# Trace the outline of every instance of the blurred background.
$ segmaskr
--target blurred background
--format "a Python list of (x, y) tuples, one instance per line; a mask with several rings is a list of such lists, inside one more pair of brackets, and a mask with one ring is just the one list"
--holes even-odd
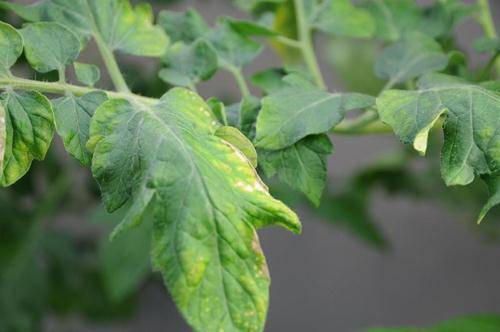
[[(336, 151), (329, 161), (330, 178), (327, 193), (319, 209), (313, 208), (301, 195), (269, 178), (273, 193), (291, 205), (299, 214), (304, 225), (302, 235), (296, 236), (280, 229), (267, 229), (260, 231), (262, 246), (267, 257), (272, 279), (270, 307), (266, 331), (359, 331), (376, 326), (424, 326), (458, 316), (500, 312), (500, 240), (500, 211), (494, 210), (483, 225), (477, 226), (474, 221), (487, 192), (481, 184), (466, 188), (445, 188), (439, 174), (440, 134), (435, 132), (428, 157), (419, 158), (390, 135), (366, 136), (331, 136)], [(118, 221), (120, 213), (107, 215), (100, 204), (98, 189), (89, 172), (68, 156), (57, 137), (45, 162), (35, 162), (28, 176), (10, 188), (0, 190), (0, 331), (73, 331), (78, 332), (189, 331), (166, 291), (158, 274), (151, 273), (148, 259), (149, 231), (147, 224), (112, 243), (107, 242), (108, 233)], [(330, 90), (376, 93), (383, 84), (372, 73), (373, 63), (382, 46), (375, 42), (318, 36), (316, 43), (322, 69)], [(119, 61), (133, 90), (146, 95), (159, 96), (169, 87), (157, 78), (158, 61), (119, 55)], [(152, 1), (156, 12), (165, 8), (182, 11), (190, 7), (197, 9), (211, 25), (220, 16), (249, 17), (227, 0), (186, 0), (182, 1)], [(199, 93), (207, 98), (215, 96), (229, 104), (238, 101), (239, 91), (231, 76), (221, 71), (211, 80), (200, 85)], [(487, 58), (473, 51), (471, 42), (482, 34), (480, 27), (470, 19), (456, 27), (454, 34), (458, 47), (473, 56), (469, 68), (481, 66)], [(281, 60), (267, 47), (254, 64), (244, 69), (248, 77), (262, 69), (281, 66)], [(83, 62), (102, 64), (96, 49), (92, 44), (82, 55)], [(21, 64), (14, 70), (18, 75), (50, 80), (58, 76), (34, 74)], [(9, 13), (1, 12), (2, 19), (18, 27), (22, 23)], [(500, 22), (500, 1), (491, 1), (496, 22)], [(98, 87), (110, 88), (110, 81), (104, 76)], [(419, 1), (425, 7), (434, 1)]]

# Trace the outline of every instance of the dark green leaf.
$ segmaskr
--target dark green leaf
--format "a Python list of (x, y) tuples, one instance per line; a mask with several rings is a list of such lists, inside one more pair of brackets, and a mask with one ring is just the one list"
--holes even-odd
[(283, 69), (279, 68), (271, 68), (273, 69), (268, 69), (258, 72), (252, 76), (251, 80), (253, 84), (261, 89), (264, 93), (269, 94), (277, 91), (286, 86), (281, 79), (287, 74)]
[(271, 177), (278, 174), (280, 180), (295, 189), (299, 190), (305, 194), (315, 205), (319, 205), (321, 197), (327, 178), (327, 161), (328, 157), (333, 151), (332, 145), (327, 135), (312, 135), (304, 138), (291, 146), (284, 149), (275, 151), (265, 150), (259, 150), (259, 161), (267, 176)]
[(186, 43), (190, 43), (203, 36), (209, 29), (205, 22), (199, 13), (192, 9), (189, 9), (183, 13), (165, 10), (160, 12), (158, 21), (159, 25), (163, 27), (173, 43), (181, 41)]
[(19, 57), (22, 53), (23, 49), (23, 41), (21, 35), (11, 26), (5, 23), (0, 22), (0, 76), (4, 76), (8, 75), (10, 67), (14, 65)]
[(79, 55), (80, 49), (80, 43), (74, 34), (65, 27), (57, 23), (49, 22), (38, 22), (25, 25), (20, 31), (23, 37), (26, 57), (32, 67), (39, 72), (45, 73), (54, 70), (61, 70), (75, 61)]
[(3, 186), (8, 186), (12, 184), (22, 177), (29, 169), (34, 159), (40, 160), (44, 159), (46, 153), (51, 143), (54, 131), (53, 118), (50, 102), (42, 95), (36, 92), (18, 92), (11, 91), (2, 95), (2, 102), (5, 113), (5, 140), (3, 146), (4, 153), (3, 166), (0, 176), (0, 181)]
[(54, 100), (54, 112), (56, 128), (63, 141), (65, 147), (67, 151), (84, 165), (89, 165), (91, 160), (91, 155), (85, 147), (89, 137), (89, 128), (91, 119), (95, 111), (103, 102), (107, 100), (106, 94), (95, 91), (87, 94), (81, 97), (77, 97), (70, 95)]

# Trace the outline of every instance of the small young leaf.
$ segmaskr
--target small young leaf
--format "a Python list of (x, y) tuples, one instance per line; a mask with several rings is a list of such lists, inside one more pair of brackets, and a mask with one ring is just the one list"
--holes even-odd
[[(94, 148), (92, 171), (100, 185), (107, 210), (112, 211), (131, 201), (135, 211), (144, 211), (148, 203), (154, 212), (153, 259), (155, 268), (161, 271), (174, 300), (188, 322), (196, 330), (262, 330), (267, 309), (269, 278), (265, 261), (254, 229), (271, 224), (279, 224), (295, 231), (301, 230), (297, 216), (282, 203), (272, 198), (248, 161), (231, 145), (214, 135), (218, 126), (207, 104), (194, 93), (185, 89), (175, 88), (162, 97), (157, 105), (151, 106), (133, 104), (124, 100), (111, 100), (104, 103), (95, 114), (90, 128), (91, 137), (89, 141)], [(145, 204), (135, 204), (143, 200), (145, 192), (152, 192), (154, 197)]]
[(77, 62), (74, 63), (74, 68), (77, 80), (81, 83), (90, 87), (93, 87), (98, 80), (99, 82), (100, 76), (100, 71), (98, 67), (94, 65)]
[(268, 177), (273, 177), (277, 172), (280, 180), (293, 188), (302, 191), (310, 199), (312, 203), (318, 206), (320, 202), (322, 193), (324, 189), (327, 177), (327, 160), (329, 155), (333, 153), (333, 147), (327, 135), (323, 134), (319, 135), (312, 135), (304, 138), (293, 145), (284, 149), (275, 151), (267, 150), (258, 150), (260, 164)]
[(257, 153), (253, 145), (237, 128), (228, 126), (221, 126), (216, 130), (215, 135), (221, 138), (235, 147), (241, 152), (242, 152), (252, 165), (253, 167), (257, 167)]
[(418, 32), (413, 32), (405, 35), (402, 40), (385, 49), (378, 60), (375, 65), (375, 71), (378, 77), (388, 79), (394, 83), (399, 83), (407, 81), (426, 73), (443, 69), (447, 66), (448, 58), (442, 51), (440, 45), (431, 38)]
[(160, 12), (158, 22), (160, 26), (164, 29), (170, 38), (172, 43), (175, 43), (181, 41), (186, 43), (190, 43), (203, 36), (209, 29), (204, 20), (199, 13), (192, 9), (189, 9), (183, 13), (165, 10)]
[(425, 88), (419, 91), (406, 91), (392, 90), (384, 92), (377, 100), (377, 106), (381, 119), (392, 127), (399, 138), (404, 142), (412, 143), (416, 149), (423, 153), (426, 149), (428, 131), (440, 116), (445, 113), (446, 119), (444, 126), (444, 145), (442, 149), (441, 166), (441, 173), (447, 185), (466, 185), (473, 181), (475, 175), (495, 174), (499, 170), (500, 160), (499, 138), (500, 128), (500, 97), (495, 93), (473, 85), (456, 83), (452, 84)]
[(32, 67), (39, 72), (44, 73), (54, 70), (60, 70), (73, 63), (78, 57), (80, 50), (80, 43), (74, 34), (65, 27), (60, 24), (51, 22), (38, 22), (25, 25), (20, 31), (24, 41), (26, 57)]
[(23, 49), (23, 41), (21, 36), (18, 31), (11, 26), (5, 23), (0, 22), (0, 77), (8, 75), (10, 67), (14, 65), (19, 57), (22, 53)]
[(225, 105), (221, 101), (216, 98), (213, 97), (209, 99), (208, 98), (207, 103), (212, 111), (212, 112), (215, 117), (219, 122), (220, 123), (225, 126), (228, 126), (228, 122), (226, 110)]
[(48, 149), (51, 143), (54, 131), (53, 118), (50, 102), (42, 95), (36, 92), (18, 92), (10, 91), (1, 96), (4, 111), (5, 121), (5, 133), (3, 167), (0, 174), (0, 182), (2, 186), (8, 186), (14, 183), (24, 175), (29, 169), (34, 159), (43, 160)]
[(218, 67), (218, 62), (217, 55), (211, 45), (202, 39), (200, 39), (189, 45), (187, 45), (181, 42), (175, 43), (167, 52), (163, 58), (163, 62), (168, 66), (159, 72), (159, 77), (166, 82), (175, 85), (193, 88), (198, 82), (210, 79), (216, 71)]
[(253, 140), (255, 136), (256, 127), (256, 122), (260, 109), (261, 105), (259, 99), (251, 95), (249, 95), (244, 97), (239, 106), (239, 127), (244, 134), (250, 139)]
[(329, 93), (318, 89), (293, 86), (266, 97), (262, 101), (262, 109), (257, 119), (256, 130), (256, 147), (271, 150), (278, 150), (290, 146), (308, 135), (327, 132), (341, 121), (348, 110), (370, 107), (374, 102), (374, 98), (369, 96), (355, 93)]
[(211, 42), (219, 57), (221, 66), (227, 65), (237, 67), (241, 67), (251, 62), (260, 54), (262, 47), (260, 44), (237, 32), (231, 27), (228, 21), (224, 20), (219, 20), (217, 26), (207, 34), (207, 38)]
[(313, 25), (322, 31), (330, 34), (353, 37), (369, 37), (375, 32), (375, 23), (371, 15), (366, 10), (359, 8), (357, 8), (350, 3), (350, 0), (327, 0), (322, 6), (316, 19)]
[(67, 151), (84, 165), (89, 165), (91, 160), (91, 155), (85, 147), (89, 137), (89, 128), (91, 119), (95, 111), (107, 98), (103, 92), (96, 91), (87, 94), (81, 97), (77, 97), (70, 95), (56, 99), (53, 103), (56, 129), (63, 140), (64, 145)]

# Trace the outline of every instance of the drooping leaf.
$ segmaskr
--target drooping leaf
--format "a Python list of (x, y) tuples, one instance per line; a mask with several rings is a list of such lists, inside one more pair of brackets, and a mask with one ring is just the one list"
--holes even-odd
[(263, 149), (276, 150), (290, 146), (301, 139), (309, 135), (327, 132), (341, 121), (348, 110), (369, 107), (374, 103), (374, 99), (370, 96), (354, 93), (330, 93), (311, 87), (291, 86), (267, 97), (262, 100), (262, 109), (257, 119), (256, 130), (256, 146)]
[(327, 135), (323, 134), (319, 135), (313, 135), (306, 137), (289, 147), (277, 151), (265, 150), (259, 150), (259, 161), (267, 176), (271, 177), (278, 174), (280, 180), (295, 189), (299, 190), (304, 193), (315, 205), (319, 205), (321, 197), (327, 178), (327, 160), (329, 155), (333, 153), (333, 147)]
[(375, 65), (375, 71), (378, 77), (388, 79), (393, 83), (399, 83), (404, 82), (429, 72), (437, 71), (445, 68), (449, 58), (443, 53), (440, 45), (431, 38), (418, 32), (413, 32), (405, 35), (402, 40), (384, 50)]
[(166, 64), (167, 68), (163, 68), (159, 73), (159, 77), (166, 82), (175, 85), (187, 87), (193, 87), (201, 81), (209, 80), (217, 70), (218, 64), (217, 55), (211, 45), (202, 39), (200, 39), (189, 45), (179, 42), (173, 45), (169, 49), (163, 58), (163, 62)]
[(189, 323), (198, 331), (227, 330), (262, 331), (267, 309), (269, 280), (265, 260), (260, 248), (255, 228), (271, 224), (279, 224), (296, 231), (300, 229), (296, 215), (283, 204), (271, 197), (246, 158), (231, 145), (214, 135), (217, 125), (204, 101), (188, 90), (177, 88), (167, 93), (156, 106), (134, 105), (124, 100), (111, 100), (103, 104), (97, 111), (92, 122), (89, 146), (94, 149), (92, 170), (101, 187), (108, 211), (112, 211), (131, 201), (133, 214), (139, 216), (150, 205), (154, 212), (153, 260), (155, 268), (161, 271), (174, 300)]
[(322, 31), (334, 35), (354, 37), (369, 37), (375, 32), (375, 23), (371, 15), (365, 9), (357, 8), (348, 0), (328, 0), (322, 4), (317, 17), (313, 23), (313, 25)]
[(444, 129), (444, 142), (441, 159), (441, 173), (446, 185), (466, 185), (472, 182), (476, 175), (486, 175), (495, 174), (499, 171), (500, 159), (500, 97), (496, 93), (474, 85), (456, 83), (439, 86), (421, 86), (422, 90), (418, 91), (408, 91), (392, 90), (384, 92), (381, 97), (377, 99), (377, 106), (380, 117), (383, 121), (391, 126), (397, 135), (403, 142), (412, 143), (415, 149), (421, 153), (425, 153), (427, 146), (427, 140), (429, 131), (441, 116), (445, 116)]
[[(146, 222), (110, 242), (107, 237), (103, 237), (99, 247), (98, 255), (103, 277), (104, 284), (105, 288), (112, 300), (117, 301), (121, 301), (132, 294), (141, 285), (151, 272), (150, 260), (149, 257), (151, 248), (152, 226), (152, 222)], [(120, 219), (113, 218), (115, 221)]]
[(50, 102), (42, 95), (36, 92), (19, 92), (10, 91), (1, 96), (3, 106), (5, 114), (5, 133), (3, 167), (0, 176), (0, 182), (2, 186), (8, 186), (12, 184), (22, 177), (29, 169), (33, 160), (43, 160), (51, 143), (54, 131), (53, 118)]
[(201, 15), (193, 9), (189, 9), (184, 12), (177, 12), (164, 10), (159, 13), (158, 23), (167, 33), (173, 43), (181, 41), (186, 43), (190, 43), (203, 36), (209, 29)]
[(5, 23), (0, 22), (0, 77), (8, 75), (10, 67), (14, 65), (19, 57), (22, 53), (23, 49), (23, 41), (21, 36), (18, 31), (11, 26)]
[(207, 37), (218, 54), (221, 66), (228, 66), (241, 67), (251, 62), (260, 54), (262, 47), (260, 44), (239, 33), (233, 29), (227, 20), (221, 19), (218, 22), (216, 27), (208, 32)]
[(244, 154), (253, 167), (257, 167), (257, 153), (253, 145), (237, 128), (229, 126), (221, 126), (215, 131), (215, 135), (221, 138), (227, 142), (231, 144)]
[(422, 328), (376, 328), (367, 330), (367, 332), (453, 332), (457, 331), (464, 332), (497, 332), (500, 328), (500, 317), (496, 315), (478, 315), (480, 316), (475, 316), (455, 319), (440, 323), (432, 327)]
[(489, 175), (484, 178), (489, 190), (490, 196), (488, 200), (480, 212), (478, 219), (478, 224), (482, 221), (490, 210), (494, 207), (500, 204), (500, 175)]
[(74, 63), (74, 68), (77, 80), (81, 83), (90, 87), (93, 87), (98, 80), (99, 82), (100, 76), (100, 72), (99, 67), (91, 64), (88, 64), (77, 62)]
[(91, 160), (91, 155), (85, 147), (89, 137), (89, 128), (91, 119), (95, 111), (101, 104), (107, 100), (106, 93), (96, 91), (87, 94), (81, 97), (77, 97), (70, 95), (56, 99), (53, 103), (56, 129), (62, 140), (67, 151), (84, 165), (89, 165)]
[(20, 31), (23, 38), (26, 57), (32, 67), (39, 72), (45, 73), (54, 70), (60, 70), (73, 63), (78, 57), (80, 50), (80, 43), (73, 33), (61, 24), (52, 22), (38, 22), (25, 25)]
[(153, 15), (151, 6), (145, 3), (132, 7), (128, 0), (76, 0), (72, 1), (62, 0), (43, 0), (31, 5), (22, 5), (5, 1), (0, 1), (0, 8), (10, 9), (27, 21), (53, 21), (63, 24), (78, 36), (82, 47), (91, 36), (103, 40), (111, 50), (119, 50), (129, 54), (141, 56), (162, 56), (168, 43), (168, 38), (161, 28), (153, 25)]

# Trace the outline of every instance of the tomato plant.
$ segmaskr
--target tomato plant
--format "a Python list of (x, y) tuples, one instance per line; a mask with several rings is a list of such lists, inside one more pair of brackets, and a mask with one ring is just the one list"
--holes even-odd
[[(327, 161), (334, 150), (329, 134), (355, 135), (394, 134), (421, 155), (426, 154), (431, 134), (442, 128), (443, 142), (440, 157), (440, 174), (446, 186), (465, 186), (483, 180), (491, 194), (476, 217), (479, 223), (500, 200), (500, 84), (495, 78), (500, 72), (500, 46), (487, 0), (471, 5), (458, 0), (442, 0), (424, 8), (411, 1), (292, 0), (270, 0), (234, 1), (240, 8), (250, 13), (251, 21), (222, 16), (212, 27), (193, 9), (183, 12), (161, 11), (155, 21), (150, 4), (131, 5), (128, 0), (47, 0), (28, 5), (0, 0), (0, 7), (20, 17), (25, 22), (18, 28), (0, 22), (0, 85), (2, 89), (0, 113), (0, 178), (1, 186), (15, 188), (29, 172), (34, 160), (44, 160), (55, 135), (59, 136), (68, 154), (90, 169), (107, 211), (119, 215), (121, 220), (111, 233), (115, 253), (135, 262), (131, 278), (141, 278), (148, 264), (138, 252), (149, 251), (154, 269), (160, 272), (168, 291), (188, 324), (198, 331), (263, 331), (268, 307), (270, 278), (257, 233), (258, 228), (277, 225), (297, 234), (302, 230), (299, 218), (287, 205), (273, 197), (259, 174), (271, 177), (305, 194), (312, 204), (319, 207), (328, 178)], [(383, 49), (373, 63), (373, 72), (384, 86), (343, 92), (329, 91), (318, 63), (314, 36), (320, 34), (344, 40), (370, 40)], [(398, 187), (400, 161), (392, 161), (366, 172), (352, 182), (350, 191), (321, 205), (320, 211), (347, 215), (348, 222), (376, 245), (383, 245), (383, 239), (361, 213), (368, 187), (388, 174)], [(136, 92), (127, 85), (127, 72), (117, 63), (116, 53), (159, 59), (158, 77), (171, 88), (160, 97)], [(478, 52), (485, 53), (489, 60), (481, 68), (469, 69), (467, 56), (459, 49), (452, 32), (466, 18), (477, 20), (485, 34), (473, 44)], [(219, 69), (232, 75), (242, 95), (238, 102), (230, 105), (214, 97), (206, 100), (197, 93), (197, 85), (212, 78)], [(250, 78), (260, 93), (251, 90), (242, 69), (256, 59), (266, 45), (275, 51), (282, 61), (282, 67), (263, 70)], [(25, 60), (37, 74), (57, 76), (55, 80), (25, 78), (11, 67)], [(103, 66), (79, 62), (80, 54), (93, 43), (102, 57)], [(100, 89), (101, 69), (111, 80), (115, 89)], [(114, 290), (118, 295), (135, 282), (126, 280)], [(47, 219), (42, 205), (41, 211), (33, 210), (34, 219)], [(51, 203), (64, 199), (56, 195), (47, 197)], [(14, 234), (23, 233), (10, 224), (6, 227)], [(64, 178), (55, 185), (68, 186), (68, 178)]]

